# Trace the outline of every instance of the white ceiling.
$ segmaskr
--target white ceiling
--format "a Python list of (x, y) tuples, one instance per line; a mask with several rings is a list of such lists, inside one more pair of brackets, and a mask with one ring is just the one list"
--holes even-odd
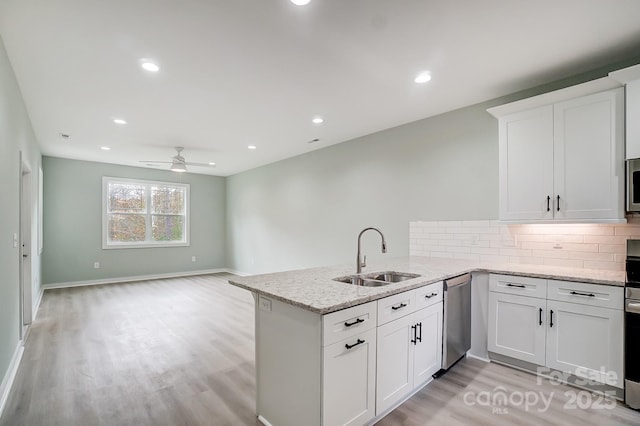
[[(44, 155), (140, 166), (139, 160), (169, 160), (176, 145), (184, 146), (186, 161), (218, 163), (216, 169), (188, 168), (192, 172), (225, 176), (385, 129), (572, 75), (640, 53), (640, 0), (312, 0), (308, 6), (296, 6), (286, 0), (1, 0), (0, 5), (0, 31)], [(141, 58), (154, 59), (162, 69), (154, 75), (139, 68)], [(432, 72), (433, 80), (421, 86), (412, 82), (417, 72), (426, 69)], [(321, 126), (310, 122), (318, 114), (326, 120)], [(127, 119), (128, 125), (114, 125), (112, 118)], [(60, 139), (60, 132), (70, 134), (70, 140)], [(247, 150), (249, 143), (258, 146), (254, 151)], [(101, 145), (113, 148), (108, 152), (100, 150)]]

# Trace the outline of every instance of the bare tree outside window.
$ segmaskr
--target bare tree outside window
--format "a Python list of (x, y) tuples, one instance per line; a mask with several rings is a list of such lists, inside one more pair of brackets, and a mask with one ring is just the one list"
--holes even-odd
[(103, 177), (105, 192), (105, 213), (106, 241), (105, 248), (125, 247), (185, 245), (188, 243), (187, 208), (188, 185), (146, 181), (137, 181)]

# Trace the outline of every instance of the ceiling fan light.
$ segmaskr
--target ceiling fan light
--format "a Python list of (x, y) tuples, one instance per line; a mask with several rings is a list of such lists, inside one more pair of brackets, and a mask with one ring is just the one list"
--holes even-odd
[(171, 171), (178, 172), (187, 172), (186, 167), (183, 163), (177, 162), (173, 162), (170, 168)]

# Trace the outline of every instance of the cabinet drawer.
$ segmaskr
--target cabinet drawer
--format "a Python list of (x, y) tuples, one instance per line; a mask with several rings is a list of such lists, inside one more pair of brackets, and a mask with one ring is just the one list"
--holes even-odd
[(443, 299), (443, 284), (442, 281), (418, 288), (414, 290), (415, 294), (416, 302), (416, 309), (421, 309), (432, 305), (442, 301)]
[(377, 321), (376, 322), (377, 307), (376, 302), (370, 302), (328, 314), (322, 317), (323, 327), (323, 347), (345, 339), (352, 337), (359, 333), (376, 327)]
[(547, 294), (547, 280), (538, 278), (494, 274), (490, 274), (490, 291), (539, 298), (546, 298)]
[(548, 299), (586, 305), (603, 307), (613, 309), (624, 310), (624, 288), (604, 285), (575, 282), (548, 280)]
[(393, 320), (404, 316), (417, 310), (415, 294), (415, 290), (411, 290), (406, 292), (401, 293), (378, 300), (377, 311), (378, 321), (378, 325), (381, 325)]

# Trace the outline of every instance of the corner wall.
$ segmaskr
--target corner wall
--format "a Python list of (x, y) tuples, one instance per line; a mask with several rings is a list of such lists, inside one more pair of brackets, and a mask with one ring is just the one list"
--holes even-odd
[[(226, 267), (225, 246), (225, 189), (224, 178), (197, 174), (178, 174), (170, 171), (57, 158), (44, 156), (43, 160), (44, 180), (44, 229), (43, 284), (64, 284), (97, 280), (217, 269)], [(111, 249), (102, 249), (102, 176), (190, 183), (190, 247)], [(94, 262), (100, 262), (100, 269), (93, 269)], [(196, 262), (192, 262), (192, 256), (196, 256)]]
[[(261, 273), (331, 264), (355, 262), (357, 234), (367, 226), (379, 227), (385, 234), (388, 245), (388, 256), (405, 256), (409, 254), (408, 222), (412, 221), (483, 220), (497, 219), (498, 213), (498, 122), (486, 112), (487, 108), (581, 83), (607, 75), (611, 71), (640, 62), (640, 58), (633, 58), (626, 61), (581, 74), (577, 76), (369, 135), (245, 172), (227, 178), (227, 216), (228, 266), (234, 270), (246, 273)], [(378, 235), (366, 234), (363, 238), (366, 253), (371, 261), (381, 257)]]
[[(0, 38), (0, 193), (2, 197), (0, 204), (0, 411), (3, 403), (3, 394), (7, 389), (10, 373), (9, 368), (19, 350), (20, 328), (20, 295), (19, 291), (20, 267), (20, 256), (19, 249), (13, 246), (13, 234), (20, 234), (20, 152), (31, 173), (31, 214), (34, 219), (33, 224), (37, 224), (38, 174), (41, 159), (39, 147), (12, 68), (3, 44)], [(37, 226), (32, 226), (31, 239), (32, 278), (33, 286), (32, 290), (33, 302), (37, 302), (40, 292), (40, 258), (37, 247)]]

